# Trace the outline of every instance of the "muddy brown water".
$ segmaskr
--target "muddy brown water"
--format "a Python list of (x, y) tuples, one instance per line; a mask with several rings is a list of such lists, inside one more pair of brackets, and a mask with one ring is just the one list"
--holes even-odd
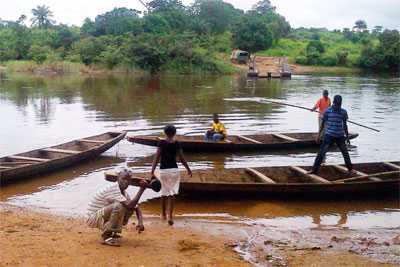
[[(368, 76), (296, 75), (290, 80), (268, 80), (248, 81), (244, 76), (162, 76), (157, 78), (120, 74), (97, 76), (71, 75), (48, 77), (40, 77), (22, 74), (2, 74), (0, 80), (0, 157), (69, 141), (112, 130), (131, 129), (130, 135), (158, 134), (164, 125), (171, 123), (177, 125), (179, 133), (196, 132), (201, 133), (209, 126), (211, 113), (218, 113), (231, 134), (258, 134), (268, 132), (309, 132), (317, 130), (317, 118), (315, 113), (280, 105), (261, 103), (263, 98), (269, 98), (311, 108), (321, 94), (322, 89), (329, 89), (331, 96), (340, 93), (343, 97), (343, 105), (347, 110), (351, 120), (380, 129), (380, 134), (351, 124), (349, 129), (360, 134), (352, 143), (350, 154), (354, 162), (400, 161), (400, 79), (396, 77)], [(373, 196), (366, 200), (349, 200), (319, 201), (230, 198), (179, 198), (176, 209), (178, 224), (180, 219), (199, 223), (204, 222), (246, 224), (253, 231), (277, 227), (281, 229), (305, 231), (316, 228), (363, 231), (377, 231), (376, 229), (394, 229), (400, 232), (400, 210), (399, 199)], [(103, 171), (118, 168), (129, 167), (137, 171), (148, 171), (155, 148), (129, 143), (124, 140), (97, 159), (74, 167), (1, 188), (0, 195), (1, 200), (15, 205), (33, 207), (67, 215), (83, 216), (91, 194), (106, 184), (103, 178)], [(298, 151), (252, 152), (247, 153), (191, 154), (186, 155), (193, 169), (248, 167), (298, 164), (309, 165), (314, 161), (316, 149)], [(150, 216), (159, 214), (159, 204), (154, 193), (146, 192), (142, 201), (149, 200), (143, 205), (145, 212)], [(342, 163), (341, 153), (332, 151), (327, 154), (328, 163)]]

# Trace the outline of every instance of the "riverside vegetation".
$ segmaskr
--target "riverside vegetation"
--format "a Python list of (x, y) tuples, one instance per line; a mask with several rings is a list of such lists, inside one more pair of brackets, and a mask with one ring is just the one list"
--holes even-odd
[(81, 27), (58, 24), (52, 19), (53, 15), (48, 6), (39, 6), (32, 10), (31, 26), (27, 26), (28, 22), (24, 14), (16, 21), (5, 21), (0, 19), (0, 62), (12, 71), (35, 71), (41, 68), (48, 68), (57, 72), (67, 72), (88, 71), (95, 68), (119, 70), (144, 70), (153, 73), (163, 72), (190, 73), (202, 72), (211, 73), (231, 73), (236, 70), (229, 62), (229, 56), (232, 49), (239, 48), (259, 55), (280, 56), (288, 56), (290, 62), (305, 65), (342, 66), (389, 71), (398, 69), (400, 58), (400, 36), (397, 30), (384, 29), (380, 26), (375, 26), (370, 32), (365, 21), (361, 20), (357, 21), (354, 27), (330, 31), (323, 28), (304, 28), (292, 29), (284, 17), (277, 13), (269, 0), (260, 1), (253, 8), (246, 12), (220, 0), (197, 0), (187, 7), (178, 0), (154, 0), (146, 3), (146, 11), (142, 13), (134, 9), (118, 8), (97, 16), (94, 20), (86, 18)]

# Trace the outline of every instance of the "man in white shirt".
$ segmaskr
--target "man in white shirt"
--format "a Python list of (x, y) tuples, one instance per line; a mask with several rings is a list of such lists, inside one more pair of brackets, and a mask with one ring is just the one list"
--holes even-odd
[(135, 212), (138, 220), (138, 224), (136, 228), (139, 233), (145, 230), (144, 229), (142, 215), (140, 208), (137, 205), (140, 198), (146, 188), (151, 188), (156, 191), (159, 190), (159, 181), (151, 181), (150, 183), (145, 180), (139, 181), (138, 186), (140, 187), (135, 197), (131, 200), (126, 190), (130, 183), (130, 173), (124, 170), (119, 173), (117, 183), (113, 183), (98, 191), (93, 197), (88, 207), (87, 224), (91, 227), (98, 228), (102, 230), (103, 243), (107, 245), (120, 246), (116, 238), (121, 237), (117, 234), (122, 232), (122, 226), (126, 225), (133, 212)]

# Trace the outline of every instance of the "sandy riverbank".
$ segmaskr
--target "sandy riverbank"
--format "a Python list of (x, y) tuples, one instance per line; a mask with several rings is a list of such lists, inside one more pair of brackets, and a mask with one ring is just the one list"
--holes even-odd
[[(125, 230), (121, 248), (109, 247), (99, 244), (99, 232), (84, 225), (81, 220), (61, 217), (29, 211), (25, 209), (3, 206), (0, 211), (0, 266), (42, 266), (46, 265), (71, 266), (127, 266), (250, 266), (233, 251), (234, 240), (224, 235), (211, 235), (198, 230), (193, 230), (187, 226), (183, 228), (171, 228), (156, 220), (145, 220), (146, 231), (140, 235), (134, 232), (134, 226), (130, 225)], [(393, 265), (381, 264), (348, 252), (341, 253), (321, 250), (287, 250), (283, 252), (285, 256), (284, 265), (273, 265), (277, 266), (395, 266)], [(261, 266), (268, 266), (267, 255), (259, 255)]]
[(176, 229), (160, 223), (145, 224), (146, 230), (140, 235), (134, 232), (134, 226), (130, 225), (125, 231), (120, 247), (109, 247), (100, 244), (99, 232), (95, 229), (88, 228), (79, 220), (32, 212), (18, 208), (3, 208), (0, 212), (0, 266), (85, 266), (250, 266), (234, 252), (229, 244), (230, 240), (225, 237), (219, 237), (205, 236), (201, 233), (185, 229)]

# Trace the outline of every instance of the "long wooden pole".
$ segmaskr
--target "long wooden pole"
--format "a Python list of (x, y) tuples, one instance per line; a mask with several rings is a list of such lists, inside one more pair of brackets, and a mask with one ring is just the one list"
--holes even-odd
[[(310, 108), (305, 107), (291, 104), (282, 102), (269, 100), (268, 99), (264, 99), (262, 100), (271, 103), (283, 105), (299, 108), (314, 112), (320, 113), (319, 111), (313, 110)], [(348, 122), (358, 126), (372, 130), (378, 132), (380, 132), (380, 130), (367, 126), (360, 124), (350, 120), (348, 120)]]

